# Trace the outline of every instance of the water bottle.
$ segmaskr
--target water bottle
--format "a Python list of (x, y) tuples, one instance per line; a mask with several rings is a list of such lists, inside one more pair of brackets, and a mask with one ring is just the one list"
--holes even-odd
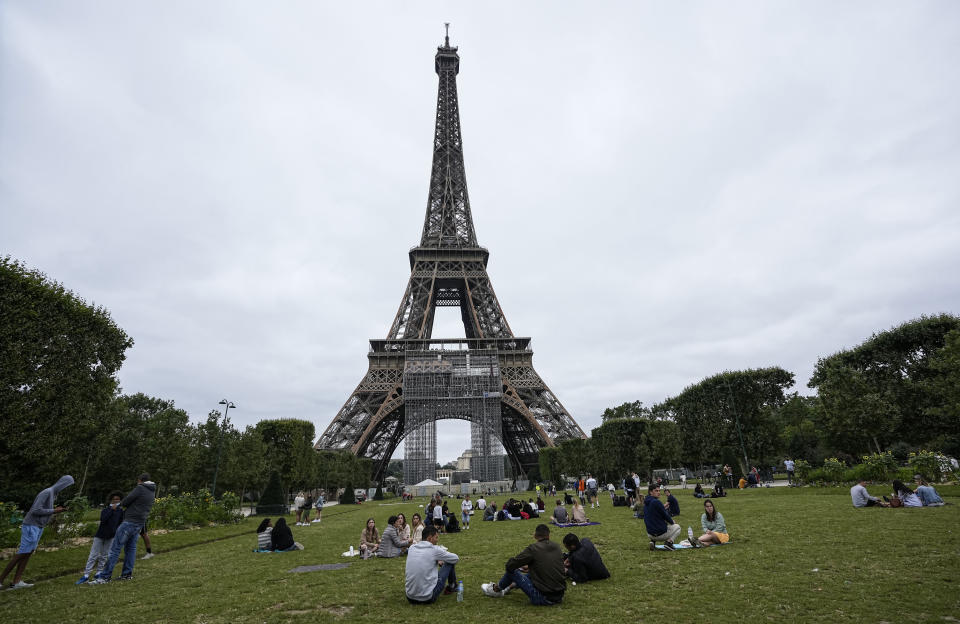
[(457, 588), (457, 601), (462, 602), (464, 598), (464, 589), (463, 580), (459, 580)]

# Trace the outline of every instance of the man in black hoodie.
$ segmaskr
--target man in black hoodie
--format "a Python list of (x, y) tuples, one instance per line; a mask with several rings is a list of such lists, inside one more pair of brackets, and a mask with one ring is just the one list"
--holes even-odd
[(125, 508), (124, 520), (118, 528), (105, 567), (89, 584), (94, 585), (110, 582), (112, 573), (120, 554), (121, 548), (125, 552), (121, 580), (131, 580), (136, 557), (136, 549), (141, 528), (145, 525), (155, 499), (156, 485), (150, 479), (150, 474), (144, 473), (139, 477), (138, 484), (123, 500), (120, 505)]

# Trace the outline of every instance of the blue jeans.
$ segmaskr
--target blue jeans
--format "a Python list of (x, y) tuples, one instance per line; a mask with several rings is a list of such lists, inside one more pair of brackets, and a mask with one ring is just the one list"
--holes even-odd
[(455, 586), (457, 582), (454, 564), (446, 563), (438, 568), (438, 580), (430, 598), (423, 601), (414, 601), (408, 597), (408, 602), (420, 604), (427, 604), (435, 602), (447, 585)]
[(110, 579), (114, 568), (118, 560), (121, 549), (124, 549), (124, 560), (122, 570), (122, 576), (128, 576), (132, 575), (136, 557), (136, 553), (139, 535), (143, 525), (124, 521), (118, 527), (105, 565), (101, 572), (96, 575), (97, 578)]
[(531, 604), (539, 606), (548, 606), (556, 604), (545, 598), (541, 592), (534, 586), (528, 575), (517, 570), (510, 572), (506, 572), (497, 584), (501, 590), (506, 588), (513, 584), (523, 591), (529, 597)]

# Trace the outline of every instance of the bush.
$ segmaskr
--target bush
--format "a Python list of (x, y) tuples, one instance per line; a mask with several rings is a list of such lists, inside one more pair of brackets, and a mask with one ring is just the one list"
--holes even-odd
[(0, 548), (16, 547), (19, 543), (20, 537), (19, 527), (22, 522), (24, 515), (15, 503), (4, 502), (0, 502)]
[(812, 467), (808, 461), (801, 459), (797, 459), (795, 462), (795, 473), (799, 480), (806, 483), (810, 478)]
[(823, 480), (828, 482), (835, 483), (841, 482), (844, 478), (846, 470), (846, 465), (837, 458), (829, 458), (824, 461), (823, 469), (822, 467)]
[(57, 545), (62, 545), (66, 539), (85, 535), (85, 525), (82, 521), (84, 516), (92, 507), (85, 496), (76, 496), (64, 503), (65, 511), (59, 514), (55, 515), (48, 526), (48, 540)]
[(289, 513), (289, 507), (287, 503), (287, 498), (281, 483), (278, 471), (273, 471), (270, 476), (268, 483), (259, 501), (256, 508), (258, 515), (285, 515)]
[(353, 486), (352, 484), (348, 484), (339, 498), (339, 504), (350, 505), (356, 504), (356, 500)]
[(920, 474), (922, 478), (930, 482), (939, 482), (943, 474), (938, 456), (940, 453), (924, 450), (909, 453), (908, 458), (909, 465), (914, 474)]
[(860, 466), (864, 467), (859, 471), (865, 480), (876, 481), (886, 481), (891, 479), (898, 469), (898, 464), (891, 451), (881, 453), (877, 453), (863, 456)]
[(180, 529), (192, 526), (205, 526), (211, 523), (223, 524), (237, 522), (243, 517), (239, 509), (239, 498), (231, 492), (224, 493), (219, 501), (214, 501), (208, 489), (202, 489), (194, 494), (189, 492), (178, 495), (171, 495), (156, 499), (150, 515), (151, 526), (155, 528)]

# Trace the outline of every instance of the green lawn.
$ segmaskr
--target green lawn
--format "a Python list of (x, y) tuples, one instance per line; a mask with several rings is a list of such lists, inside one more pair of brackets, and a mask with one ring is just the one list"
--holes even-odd
[[(202, 623), (372, 621), (410, 622), (441, 621), (530, 622), (532, 616), (550, 621), (753, 622), (758, 621), (889, 622), (953, 621), (960, 611), (960, 487), (943, 487), (938, 490), (954, 505), (924, 509), (852, 509), (847, 488), (778, 488), (735, 491), (715, 503), (726, 519), (733, 539), (730, 545), (694, 551), (649, 552), (643, 526), (626, 508), (612, 508), (606, 499), (602, 508), (587, 512), (603, 524), (574, 531), (595, 541), (613, 577), (606, 581), (569, 587), (563, 605), (547, 608), (530, 607), (519, 593), (497, 600), (481, 595), (479, 584), (499, 578), (505, 560), (531, 541), (536, 521), (475, 522), (469, 532), (441, 536), (441, 542), (462, 557), (457, 569), (468, 591), (462, 604), (447, 596), (431, 607), (410, 606), (403, 597), (403, 560), (353, 560), (342, 570), (295, 574), (288, 571), (300, 565), (349, 561), (339, 555), (357, 540), (366, 517), (373, 516), (382, 529), (387, 516), (402, 510), (409, 517), (423, 502), (328, 507), (321, 524), (293, 528), (295, 538), (307, 546), (303, 552), (255, 555), (254, 519), (235, 526), (154, 535), (155, 559), (137, 562), (134, 581), (89, 587), (73, 585), (89, 551), (87, 547), (36, 553), (29, 565), (25, 579), (38, 581), (34, 589), (0, 592), (0, 622), (179, 622)], [(681, 507), (681, 525), (699, 527), (700, 501), (676, 488)], [(554, 539), (559, 541), (568, 530), (555, 528)], [(871, 493), (880, 495), (886, 488), (870, 487)]]

